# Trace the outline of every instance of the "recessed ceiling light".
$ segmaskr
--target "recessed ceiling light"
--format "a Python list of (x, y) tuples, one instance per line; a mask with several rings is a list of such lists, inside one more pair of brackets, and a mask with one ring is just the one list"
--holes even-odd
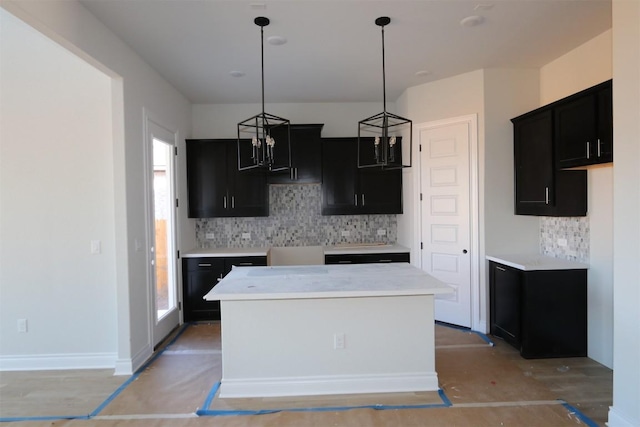
[(421, 70), (417, 72), (416, 71), (415, 76), (420, 77), (422, 77), (427, 76), (432, 74), (432, 72), (428, 70)]
[(473, 27), (481, 24), (484, 22), (484, 18), (482, 16), (472, 15), (474, 16), (469, 16), (465, 18), (464, 18), (460, 21), (460, 25), (464, 27)]
[(234, 71), (230, 71), (229, 74), (234, 77), (241, 77), (245, 76), (245, 73), (241, 71), (233, 70)]
[(268, 43), (272, 45), (282, 45), (286, 43), (287, 43), (287, 39), (281, 36), (271, 36), (267, 38)]

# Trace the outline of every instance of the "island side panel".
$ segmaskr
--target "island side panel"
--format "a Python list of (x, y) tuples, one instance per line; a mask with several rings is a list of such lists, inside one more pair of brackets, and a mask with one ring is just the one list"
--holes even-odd
[[(389, 392), (438, 390), (438, 382), (435, 370), (433, 295), (428, 295), (406, 296), (272, 300), (222, 301), (222, 334), (223, 374), (220, 397), (244, 397)], [(344, 349), (336, 349), (336, 335), (344, 334)]]

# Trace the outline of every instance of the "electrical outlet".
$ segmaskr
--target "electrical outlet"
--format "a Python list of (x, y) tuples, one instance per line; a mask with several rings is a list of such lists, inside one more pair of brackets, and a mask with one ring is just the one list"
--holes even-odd
[(101, 241), (99, 240), (91, 240), (90, 250), (91, 254), (100, 254), (101, 252)]
[(346, 230), (342, 230), (341, 232), (341, 236), (344, 237), (349, 237), (350, 235), (350, 231)]
[(377, 235), (380, 236), (385, 236), (386, 234), (386, 229), (378, 229), (377, 231)]
[(17, 327), (18, 333), (27, 333), (28, 331), (28, 323), (27, 319), (18, 319), (17, 323)]
[(566, 247), (568, 243), (566, 238), (558, 238), (557, 241), (558, 246), (562, 247)]
[(334, 349), (345, 349), (345, 334), (343, 333), (338, 333), (334, 334)]
[(205, 234), (205, 239), (210, 240), (214, 239), (215, 237), (214, 233), (210, 232), (206, 233)]
[(247, 232), (243, 233), (242, 234), (242, 239), (246, 239), (247, 240), (251, 239), (251, 233)]

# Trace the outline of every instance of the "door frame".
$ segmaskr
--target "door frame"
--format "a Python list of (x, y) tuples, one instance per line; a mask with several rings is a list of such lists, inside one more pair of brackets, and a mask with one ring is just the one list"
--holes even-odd
[[(479, 186), (479, 161), (478, 138), (478, 119), (477, 114), (466, 115), (415, 124), (413, 128), (413, 138), (416, 142), (420, 141), (420, 131), (457, 124), (466, 124), (469, 131), (469, 157), (470, 169), (469, 173), (470, 215), (470, 244), (471, 308), (471, 330), (487, 333), (485, 302), (487, 298), (482, 295), (480, 275), (480, 262), (481, 258), (480, 247), (480, 222), (479, 215), (480, 209)], [(420, 146), (418, 150), (414, 150), (417, 154), (417, 159), (415, 163), (419, 169), (417, 173), (413, 173), (414, 183), (414, 200), (417, 200), (414, 210), (416, 229), (414, 240), (414, 246), (419, 254), (417, 264), (422, 269), (421, 243), (422, 229), (422, 204), (420, 200), (422, 164)]]
[[(159, 337), (157, 332), (160, 323), (157, 318), (157, 310), (156, 306), (154, 273), (155, 267), (151, 262), (155, 255), (149, 250), (155, 241), (155, 224), (151, 222), (152, 215), (155, 216), (152, 201), (154, 186), (153, 177), (149, 172), (153, 167), (153, 127), (157, 127), (170, 138), (156, 138), (172, 144), (174, 148), (174, 153), (178, 145), (179, 137), (178, 131), (166, 126), (147, 109), (143, 107), (144, 139), (143, 149), (144, 157), (145, 217), (145, 245), (145, 254), (147, 275), (147, 301), (149, 342), (153, 348), (167, 336), (181, 321), (181, 311), (182, 297), (179, 284), (179, 276), (180, 268), (177, 256), (177, 250), (179, 246), (178, 235), (178, 213), (176, 205), (172, 203), (174, 220), (173, 239), (175, 246), (173, 280), (175, 287), (176, 306), (165, 315), (162, 320), (170, 325), (163, 328)], [(177, 165), (175, 154), (171, 159), (174, 178), (170, 184), (174, 198), (177, 198)]]

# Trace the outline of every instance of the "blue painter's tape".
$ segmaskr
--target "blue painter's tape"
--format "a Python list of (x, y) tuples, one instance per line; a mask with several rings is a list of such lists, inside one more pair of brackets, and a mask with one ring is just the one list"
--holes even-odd
[(44, 421), (67, 420), (74, 420), (78, 419), (83, 420), (88, 420), (90, 416), (86, 415), (79, 415), (75, 416), (46, 416), (24, 417), (6, 417), (0, 418), (0, 422), (10, 422), (33, 421)]
[(203, 405), (203, 409), (197, 410), (196, 415), (201, 416), (230, 416), (253, 415), (260, 415), (277, 413), (282, 412), (330, 412), (345, 411), (355, 409), (369, 409), (382, 410), (405, 409), (423, 409), (448, 407), (453, 406), (443, 390), (439, 389), (438, 394), (444, 403), (428, 404), (406, 405), (386, 405), (378, 404), (354, 406), (315, 407), (301, 408), (261, 409), (263, 410), (213, 410), (209, 408), (214, 399), (220, 386), (220, 382), (217, 382), (209, 393)]
[(599, 425), (588, 417), (583, 413), (579, 410), (573, 406), (563, 401), (562, 406), (564, 407), (571, 413), (577, 416), (580, 421), (581, 421), (589, 427), (599, 427)]
[(464, 327), (443, 322), (437, 321), (436, 320), (436, 325), (446, 327), (453, 329), (455, 329), (478, 335), (481, 339), (491, 346), (495, 346), (495, 344), (486, 334), (476, 331), (472, 330), (469, 328)]

